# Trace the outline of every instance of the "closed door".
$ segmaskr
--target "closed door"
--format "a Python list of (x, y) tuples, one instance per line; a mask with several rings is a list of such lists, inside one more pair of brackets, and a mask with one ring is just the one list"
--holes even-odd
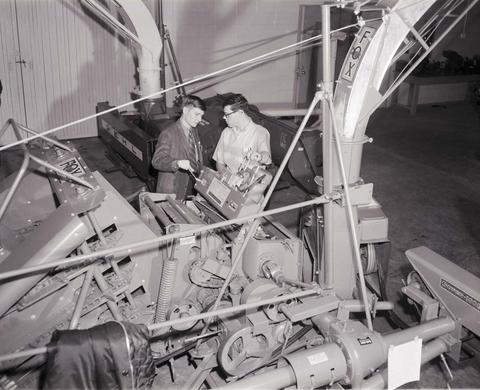
[[(122, 39), (85, 9), (80, 1), (36, 0), (0, 0), (0, 22), (2, 58), (0, 62), (0, 77), (4, 85), (4, 90), (0, 112), (0, 121), (2, 125), (10, 117), (37, 131), (44, 131), (76, 120), (95, 113), (95, 105), (101, 101), (108, 101), (112, 104), (120, 104), (130, 100), (130, 94), (135, 85), (135, 66), (130, 43)], [(90, 120), (54, 133), (59, 138), (78, 138), (98, 135), (95, 120)], [(8, 134), (0, 140), (4, 144), (13, 140), (12, 135)]]
[[(299, 50), (296, 57), (295, 78), (295, 105), (299, 108), (304, 108), (309, 106), (316, 91), (316, 87), (323, 79), (323, 67), (322, 63), (323, 59), (321, 41), (316, 41), (317, 45), (313, 45), (306, 49)], [(321, 24), (321, 5), (300, 5), (299, 10), (298, 41), (307, 39), (322, 33)], [(342, 63), (351, 38), (340, 42), (336, 39), (332, 39), (331, 46), (332, 77), (336, 76), (335, 67)], [(333, 30), (347, 24), (352, 20), (352, 12), (345, 12), (344, 10), (336, 8), (331, 8), (331, 29)], [(340, 55), (337, 61), (337, 51)]]

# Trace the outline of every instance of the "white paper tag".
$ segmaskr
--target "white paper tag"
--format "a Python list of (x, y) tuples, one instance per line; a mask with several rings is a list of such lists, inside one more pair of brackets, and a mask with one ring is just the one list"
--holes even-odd
[(422, 339), (416, 338), (409, 342), (395, 346), (390, 346), (388, 352), (388, 390), (396, 389), (406, 383), (419, 380), (420, 378), (421, 355), (422, 351)]
[(190, 236), (182, 237), (179, 239), (179, 244), (180, 246), (187, 245), (194, 245), (196, 242), (196, 236), (194, 235)]
[(322, 363), (328, 361), (328, 357), (326, 353), (325, 352), (321, 352), (313, 355), (308, 356), (308, 360), (311, 365), (314, 365)]

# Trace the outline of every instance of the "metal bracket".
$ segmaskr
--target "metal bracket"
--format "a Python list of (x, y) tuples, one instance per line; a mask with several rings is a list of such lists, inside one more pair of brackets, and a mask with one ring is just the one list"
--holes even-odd
[[(349, 186), (351, 201), (351, 206), (363, 205), (367, 205), (372, 202), (373, 190), (373, 183), (366, 184), (354, 184)], [(344, 192), (341, 193), (341, 198), (335, 201), (342, 207), (345, 207), (346, 205)]]
[(425, 41), (418, 31), (398, 12), (395, 12), (391, 14), (394, 15), (398, 17), (408, 28), (412, 33), (417, 40), (420, 45), (426, 50), (430, 50), (430, 47)]

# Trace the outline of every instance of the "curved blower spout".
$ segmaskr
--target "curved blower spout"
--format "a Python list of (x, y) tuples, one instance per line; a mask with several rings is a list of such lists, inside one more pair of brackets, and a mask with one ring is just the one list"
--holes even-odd
[[(162, 52), (163, 44), (161, 36), (154, 19), (148, 9), (142, 1), (122, 0), (115, 0), (115, 3), (122, 8), (130, 20), (134, 28), (134, 31), (129, 30), (124, 24), (120, 23), (116, 17), (112, 15), (110, 11), (102, 5), (96, 0), (83, 0), (83, 3), (91, 10), (111, 26), (124, 37), (136, 43), (136, 50), (138, 59), (139, 89), (136, 93), (143, 97), (153, 95), (161, 90), (161, 74), (160, 59)], [(144, 102), (143, 106), (143, 110), (149, 112), (154, 104), (159, 100), (159, 97), (155, 97)]]

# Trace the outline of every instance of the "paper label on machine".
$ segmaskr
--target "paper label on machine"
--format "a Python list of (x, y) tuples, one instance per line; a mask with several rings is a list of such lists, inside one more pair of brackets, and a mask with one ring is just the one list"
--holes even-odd
[(326, 353), (325, 352), (321, 352), (310, 356), (308, 356), (308, 360), (311, 365), (315, 365), (328, 361), (328, 357)]
[(394, 346), (390, 345), (388, 352), (388, 390), (393, 390), (403, 385), (403, 384), (419, 380), (420, 376), (421, 357), (422, 349), (422, 339), (416, 338), (415, 339), (406, 343)]

